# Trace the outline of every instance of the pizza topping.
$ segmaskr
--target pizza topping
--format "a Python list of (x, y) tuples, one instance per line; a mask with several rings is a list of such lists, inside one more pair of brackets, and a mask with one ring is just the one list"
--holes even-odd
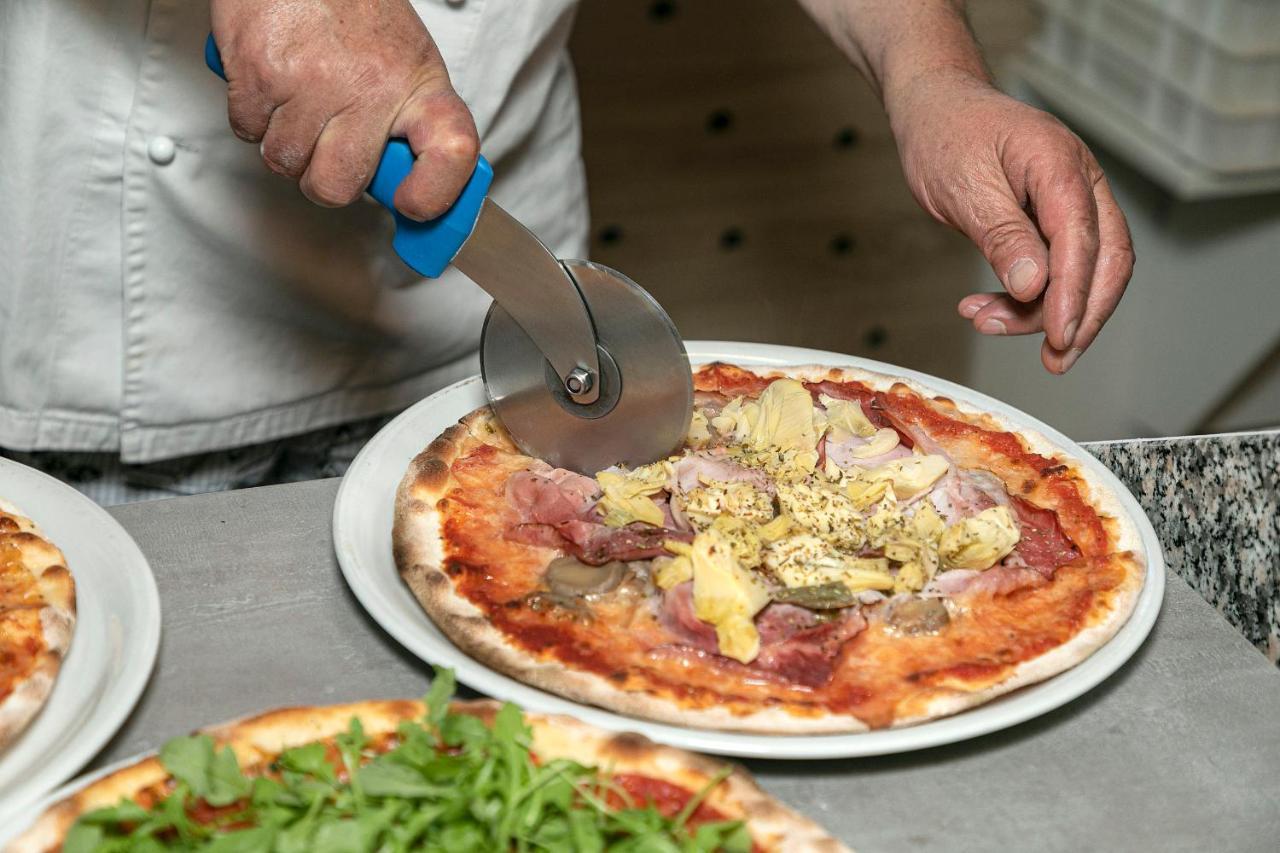
[(832, 582), (809, 586), (784, 588), (773, 593), (774, 602), (799, 606), (808, 610), (822, 611), (849, 607), (859, 602), (858, 594), (852, 591), (849, 586), (842, 582)]
[(939, 634), (950, 622), (950, 614), (945, 604), (937, 598), (922, 598), (911, 596), (897, 596), (885, 605), (885, 622), (893, 632), (903, 636), (929, 636)]
[(666, 528), (659, 528), (643, 523), (635, 523), (617, 528), (598, 523), (582, 521), (572, 521), (557, 529), (564, 540), (562, 544), (570, 553), (582, 562), (592, 565), (600, 565), (614, 560), (629, 561), (650, 559), (667, 553), (663, 543), (670, 541), (690, 541), (693, 535), (689, 532)]
[(1049, 510), (1039, 508), (1016, 496), (1011, 496), (1010, 505), (1016, 514), (1020, 535), (1018, 543), (1010, 559), (1036, 570), (1047, 578), (1052, 578), (1057, 567), (1072, 562), (1081, 556), (1080, 552), (1062, 530), (1056, 514)]
[[(876, 435), (880, 431), (866, 416), (859, 401), (835, 398), (825, 393), (819, 393), (818, 398), (823, 407), (821, 422), (839, 439), (842, 433), (847, 436), (857, 436), (865, 439)], [(898, 444), (896, 432), (892, 446), (885, 448), (884, 452)]]
[(1019, 529), (1008, 507), (998, 506), (989, 508), (972, 517), (963, 520), (947, 528), (942, 534), (938, 543), (938, 553), (944, 564), (953, 568), (982, 570), (990, 568), (1011, 552), (1020, 539)]
[(507, 501), (525, 523), (546, 524), (556, 526), (584, 516), (594, 506), (600, 491), (595, 480), (563, 469), (555, 469), (544, 463), (538, 463), (534, 470), (517, 472), (508, 479), (506, 487)]
[(726, 515), (757, 523), (766, 523), (775, 517), (773, 499), (768, 493), (747, 482), (725, 482), (709, 481), (704, 485), (693, 489), (676, 500), (682, 513), (695, 529), (705, 529), (711, 526), (718, 517)]
[(686, 443), (690, 448), (699, 449), (708, 445), (713, 440), (709, 427), (709, 418), (703, 410), (694, 409), (691, 416), (690, 424), (686, 437)]
[(786, 587), (796, 588), (835, 583), (841, 583), (854, 593), (870, 589), (887, 590), (893, 588), (894, 580), (889, 571), (889, 561), (882, 557), (857, 557), (841, 552), (819, 537), (805, 533), (783, 539), (770, 545), (765, 551), (764, 562), (774, 576)]
[(620, 561), (611, 561), (599, 566), (587, 565), (572, 557), (558, 557), (550, 563), (544, 575), (544, 580), (552, 593), (563, 596), (586, 596), (606, 593), (617, 587), (627, 573), (627, 567)]
[(748, 664), (759, 653), (759, 636), (752, 618), (770, 601), (768, 590), (756, 574), (742, 567), (728, 542), (714, 529), (697, 534), (691, 546), (678, 546), (682, 556), (688, 557), (692, 565), (694, 615), (715, 627), (720, 654)]
[(652, 657), (687, 661), (692, 657), (729, 669), (738, 668), (757, 677), (766, 676), (770, 679), (810, 688), (829, 682), (843, 644), (866, 628), (867, 622), (857, 608), (847, 608), (834, 612), (838, 615), (817, 614), (806, 608), (776, 602), (768, 605), (757, 615), (755, 622), (760, 641), (759, 653), (751, 662), (745, 665), (717, 653), (717, 638), (713, 629), (693, 613), (692, 584), (686, 583), (671, 589), (664, 595), (661, 610), (662, 623), (681, 641), (678, 645), (660, 647), (649, 651)]
[(765, 473), (740, 464), (722, 450), (694, 454), (683, 457), (673, 463), (677, 491), (687, 493), (708, 484), (745, 483), (771, 494), (774, 486)]
[(650, 496), (666, 492), (671, 475), (669, 467), (662, 462), (629, 471), (607, 470), (596, 474), (596, 480), (603, 495), (596, 506), (607, 526), (620, 527), (633, 522), (647, 523), (655, 527), (663, 527), (667, 521), (662, 509)]

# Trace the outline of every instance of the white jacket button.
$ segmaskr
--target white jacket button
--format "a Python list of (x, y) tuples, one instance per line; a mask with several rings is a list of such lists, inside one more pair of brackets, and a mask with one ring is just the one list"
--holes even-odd
[(150, 160), (157, 165), (167, 165), (173, 161), (176, 151), (174, 141), (168, 136), (159, 135), (152, 138), (149, 142), (147, 148), (147, 153)]

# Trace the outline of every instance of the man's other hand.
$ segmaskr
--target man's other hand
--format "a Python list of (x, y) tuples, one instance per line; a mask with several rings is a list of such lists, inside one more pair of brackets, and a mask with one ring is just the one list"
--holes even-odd
[(1056, 373), (1066, 372), (1093, 341), (1120, 301), (1133, 269), (1134, 254), (1126, 221), (1095, 158), (1082, 141), (1054, 117), (1015, 100), (967, 74), (939, 72), (918, 76), (889, 107), (908, 183), (923, 207), (937, 219), (960, 230), (978, 246), (1004, 286), (1004, 292), (971, 294), (959, 303), (959, 312), (985, 334), (1046, 334), (1041, 356), (1045, 367)]

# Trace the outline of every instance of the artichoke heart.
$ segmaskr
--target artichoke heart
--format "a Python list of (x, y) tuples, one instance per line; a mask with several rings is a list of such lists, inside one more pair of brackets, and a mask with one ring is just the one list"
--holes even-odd
[(942, 534), (938, 544), (938, 552), (943, 564), (950, 568), (981, 570), (990, 568), (1010, 553), (1020, 540), (1020, 530), (1010, 510), (1004, 506), (995, 506), (948, 527)]
[(917, 455), (893, 460), (868, 471), (866, 476), (873, 481), (886, 481), (890, 483), (897, 499), (906, 500), (928, 489), (949, 471), (949, 463), (944, 457), (937, 455)]
[(665, 526), (665, 518), (661, 509), (649, 496), (662, 491), (666, 488), (669, 476), (666, 464), (660, 462), (628, 472), (609, 470), (600, 472), (595, 476), (603, 494), (597, 506), (603, 514), (605, 525), (620, 527), (633, 522), (642, 522), (657, 527)]
[(739, 396), (722, 408), (719, 414), (712, 418), (710, 422), (718, 434), (735, 443), (742, 443), (753, 428), (759, 414), (759, 404)]
[(819, 400), (825, 409), (825, 423), (828, 428), (842, 430), (853, 435), (866, 438), (876, 434), (877, 429), (866, 416), (859, 402), (834, 398), (820, 393)]
[(694, 526), (700, 529), (710, 526), (718, 516), (725, 514), (733, 515), (749, 521), (763, 523), (772, 519), (774, 515), (772, 498), (746, 481), (728, 482), (711, 481), (690, 491), (680, 499), (683, 510)]
[(893, 585), (893, 579), (889, 572), (889, 561), (884, 558), (859, 558), (840, 553), (824, 540), (812, 534), (802, 533), (771, 544), (765, 551), (764, 563), (780, 582), (790, 588), (795, 588), (841, 582), (854, 593), (869, 589), (890, 589)]
[(890, 428), (884, 428), (876, 431), (866, 444), (847, 450), (849, 456), (859, 459), (865, 459), (883, 455), (895, 449), (901, 443), (898, 433)]
[(689, 447), (696, 449), (704, 448), (710, 441), (712, 436), (709, 430), (709, 420), (703, 411), (695, 409), (692, 414), (686, 437), (686, 441)]
[(852, 549), (860, 547), (865, 539), (863, 530), (864, 522), (853, 500), (837, 489), (829, 486), (801, 482), (790, 484), (779, 484), (777, 489), (780, 506), (796, 523), (835, 545)]
[(915, 511), (910, 520), (909, 527), (916, 538), (927, 541), (935, 541), (940, 537), (946, 526), (944, 521), (930, 501), (921, 501), (916, 506)]
[(758, 399), (759, 413), (744, 442), (754, 449), (776, 448), (782, 450), (814, 450), (818, 440), (814, 419), (814, 410), (812, 398), (802, 383), (793, 379), (777, 379), (763, 391)]
[(665, 590), (692, 579), (692, 563), (689, 557), (684, 555), (678, 555), (669, 557), (656, 557), (653, 562), (653, 580), (658, 587)]
[(750, 521), (731, 515), (720, 515), (713, 522), (710, 529), (716, 531), (729, 546), (738, 562), (747, 567), (759, 565), (762, 544), (759, 532), (760, 527)]
[(757, 576), (739, 564), (731, 547), (716, 530), (707, 530), (696, 536), (688, 552), (692, 567), (694, 616), (715, 627), (720, 654), (748, 664), (759, 654), (760, 638), (752, 618), (771, 600), (767, 589)]

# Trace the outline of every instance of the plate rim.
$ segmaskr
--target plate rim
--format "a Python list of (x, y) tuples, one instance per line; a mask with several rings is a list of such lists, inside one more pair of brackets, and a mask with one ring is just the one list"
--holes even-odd
[[(816, 349), (750, 342), (686, 340), (690, 360), (695, 364), (718, 360), (755, 362), (743, 366), (761, 368), (822, 364), (854, 367), (916, 380), (932, 390), (1010, 416), (1020, 427), (1034, 429), (1081, 461), (1109, 485), (1137, 527), (1148, 555), (1144, 583), (1132, 613), (1115, 635), (1082, 662), (1061, 673), (953, 715), (902, 728), (849, 733), (768, 735), (676, 726), (623, 715), (540, 690), (480, 664), (444, 638), (448, 648), (424, 652), (418, 647), (436, 642), (401, 625), (379, 598), (382, 592), (370, 574), (370, 584), (345, 528), (365, 469), (376, 470), (375, 456), (406, 426), (434, 406), (481, 384), (479, 375), (461, 379), (407, 409), (381, 429), (358, 454), (339, 485), (332, 516), (334, 548), (344, 579), (361, 605), (380, 626), (420, 660), (454, 666), (459, 681), (493, 698), (515, 700), (528, 710), (546, 713), (567, 713), (606, 729), (639, 731), (654, 740), (689, 750), (743, 758), (824, 759), (896, 754), (958, 742), (1021, 724), (1072, 702), (1114, 674), (1143, 646), (1158, 617), (1165, 593), (1164, 553), (1145, 511), (1115, 474), (1076, 442), (1031, 415), (986, 394), (948, 380), (866, 358)], [(392, 553), (388, 536), (386, 557)], [(403, 585), (395, 572), (395, 585)]]
[[(0, 807), (0, 826), (7, 826), (24, 811), (72, 778), (113, 739), (131, 715), (147, 686), (157, 663), (162, 629), (162, 612), (158, 586), (148, 558), (129, 531), (103, 507), (66, 483), (40, 470), (8, 458), (0, 458), (0, 474), (9, 466), (51, 490), (60, 504), (65, 502), (69, 512), (78, 512), (111, 529), (120, 536), (120, 544), (137, 558), (134, 571), (140, 586), (132, 600), (142, 608), (135, 647), (121, 646), (124, 663), (119, 677), (109, 681), (106, 688), (92, 703), (93, 714), (91, 724), (82, 725), (72, 733), (66, 746), (55, 752), (49, 760), (38, 766), (12, 799)], [(81, 613), (101, 602), (81, 603), (77, 584), (77, 623)], [(6, 492), (5, 497), (26, 511), (21, 498)], [(68, 658), (75, 653), (75, 632)], [(48, 527), (39, 519), (33, 519), (45, 531)], [(64, 546), (50, 539), (61, 551)], [(48, 703), (41, 708), (41, 714), (49, 707)]]

